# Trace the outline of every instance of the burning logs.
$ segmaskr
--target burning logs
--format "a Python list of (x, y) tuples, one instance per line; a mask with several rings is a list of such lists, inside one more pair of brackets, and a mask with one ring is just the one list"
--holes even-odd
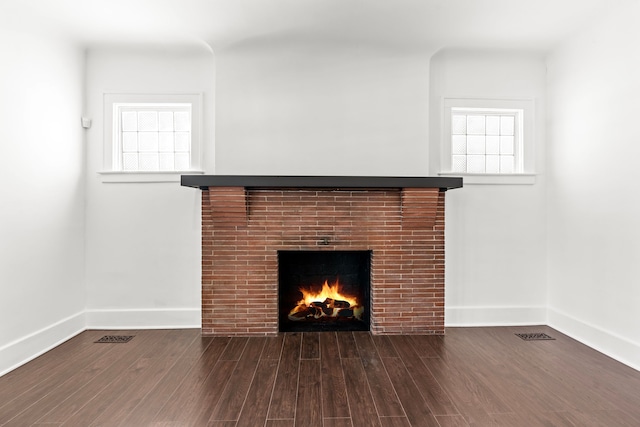
[(320, 290), (316, 292), (309, 289), (299, 288), (302, 298), (292, 310), (288, 313), (288, 318), (293, 321), (322, 321), (355, 319), (360, 320), (364, 311), (364, 307), (360, 305), (356, 297), (347, 294), (342, 292), (341, 287), (338, 281), (330, 285), (326, 280)]
[(363, 310), (362, 307), (357, 306), (351, 307), (351, 305), (348, 301), (329, 298), (327, 298), (323, 301), (313, 301), (307, 306), (303, 305), (299, 305), (291, 311), (288, 317), (290, 320), (295, 321), (317, 319), (324, 317), (333, 318), (356, 318), (360, 319)]

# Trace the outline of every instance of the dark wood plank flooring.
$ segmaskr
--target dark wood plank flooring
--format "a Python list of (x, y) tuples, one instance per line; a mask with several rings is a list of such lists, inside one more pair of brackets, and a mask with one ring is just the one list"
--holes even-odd
[[(446, 336), (373, 336), (366, 332), (312, 333), (288, 333), (273, 337), (201, 337), (198, 330), (87, 331), (0, 378), (0, 426), (101, 426), (312, 427), (505, 426), (509, 427), (562, 426), (640, 426), (640, 373), (613, 360), (545, 326), (536, 327), (448, 328)], [(556, 340), (525, 342), (514, 334), (519, 332), (545, 332)], [(129, 343), (94, 344), (101, 336), (110, 335), (136, 335)]]

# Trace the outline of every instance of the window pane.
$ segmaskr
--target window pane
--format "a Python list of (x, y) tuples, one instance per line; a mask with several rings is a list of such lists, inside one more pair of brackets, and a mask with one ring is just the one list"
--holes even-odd
[(490, 115), (486, 117), (486, 134), (489, 135), (499, 135), (500, 133), (500, 116)]
[(497, 136), (487, 136), (486, 139), (486, 153), (489, 154), (499, 154), (500, 152), (500, 138)]
[(466, 172), (466, 168), (467, 156), (463, 155), (454, 155), (452, 158), (452, 168), (453, 172), (459, 172), (461, 173)]
[(174, 152), (174, 132), (159, 132), (159, 152)]
[(471, 135), (467, 137), (467, 154), (485, 154), (485, 137), (477, 135)]
[(158, 113), (155, 111), (138, 111), (138, 130), (142, 132), (143, 131), (158, 131)]
[(175, 132), (175, 152), (185, 152), (190, 150), (190, 132)]
[(515, 116), (501, 116), (501, 123), (500, 134), (503, 135), (514, 135), (515, 120)]
[(182, 111), (178, 111), (174, 113), (174, 125), (175, 123), (174, 131), (191, 131), (191, 125), (190, 112)]
[(159, 157), (158, 153), (139, 153), (139, 171), (159, 171)]
[(467, 152), (467, 146), (466, 142), (467, 138), (465, 135), (456, 135), (452, 136), (452, 150), (453, 154), (466, 154)]
[(173, 118), (174, 113), (170, 111), (163, 111), (158, 113), (158, 130), (163, 131), (173, 131), (174, 129), (173, 122), (174, 124), (174, 116)]
[(138, 139), (139, 151), (144, 152), (158, 152), (158, 133), (154, 132), (140, 132), (138, 135)]
[(122, 146), (123, 152), (133, 152), (138, 151), (137, 132), (122, 132)]
[(512, 136), (501, 136), (500, 139), (500, 154), (506, 154), (513, 155), (514, 153), (514, 137)]
[(189, 153), (176, 153), (175, 156), (175, 170), (181, 171), (185, 171), (189, 169), (190, 165), (190, 157)]
[(485, 173), (485, 156), (481, 155), (468, 155), (467, 158), (467, 172), (472, 173)]
[(452, 118), (452, 134), (455, 135), (464, 135), (466, 134), (467, 124), (466, 120), (467, 120), (465, 115), (453, 115)]
[(127, 153), (123, 154), (123, 169), (126, 171), (137, 171), (138, 169), (138, 154), (136, 153)]
[(514, 156), (505, 156), (501, 155), (500, 158), (500, 172), (503, 173), (513, 173), (514, 171)]
[(160, 170), (174, 170), (174, 153), (160, 153), (159, 156), (159, 166)]
[(486, 156), (486, 173), (500, 173), (500, 156), (494, 155), (490, 155)]
[(125, 131), (137, 131), (137, 113), (135, 112), (130, 112), (124, 111), (126, 112), (122, 112), (122, 130)]
[(485, 116), (469, 115), (467, 118), (467, 134), (484, 135), (485, 133)]

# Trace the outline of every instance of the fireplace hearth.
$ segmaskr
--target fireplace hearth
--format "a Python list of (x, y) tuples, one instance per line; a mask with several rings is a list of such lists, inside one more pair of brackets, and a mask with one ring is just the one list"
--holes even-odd
[[(316, 330), (347, 328), (362, 328), (376, 334), (444, 334), (444, 198), (446, 190), (462, 187), (462, 178), (396, 177), (308, 177), (184, 175), (182, 185), (202, 189), (202, 335), (246, 336), (274, 335), (281, 331), (312, 327)], [(336, 257), (349, 253), (364, 254), (366, 267), (357, 280), (351, 270), (329, 272), (315, 271), (316, 267), (305, 267), (299, 272), (296, 266), (306, 265), (307, 261), (293, 260), (283, 271), (279, 269), (284, 259), (295, 254)], [(282, 276), (287, 270), (295, 278), (287, 279)], [(326, 287), (330, 295), (317, 293)], [(303, 299), (302, 288), (311, 296)], [(292, 288), (283, 296), (284, 288)], [(308, 265), (318, 264), (317, 258)]]

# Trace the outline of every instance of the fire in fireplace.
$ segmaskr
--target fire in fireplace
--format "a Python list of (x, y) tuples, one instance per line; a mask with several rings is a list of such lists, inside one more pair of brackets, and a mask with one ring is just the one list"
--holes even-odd
[(369, 331), (369, 304), (371, 251), (278, 251), (279, 291), (279, 329), (284, 332), (354, 330)]

